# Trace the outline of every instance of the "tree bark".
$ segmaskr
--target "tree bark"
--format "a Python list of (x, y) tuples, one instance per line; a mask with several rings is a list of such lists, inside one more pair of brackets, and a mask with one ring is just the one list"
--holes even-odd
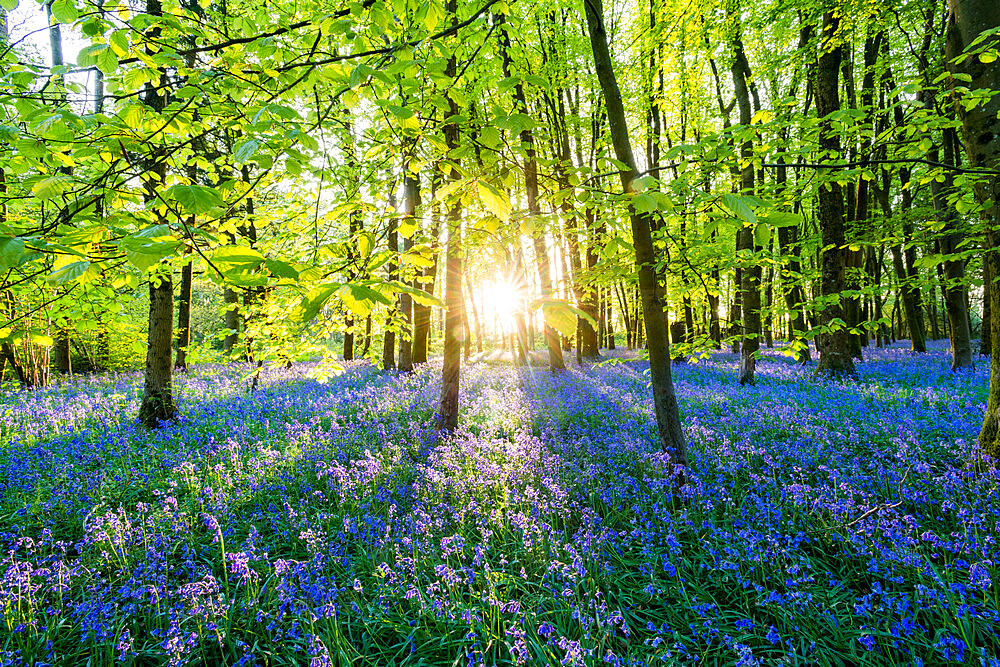
[[(446, 273), (444, 335), (444, 355), (442, 375), (442, 386), (437, 425), (439, 431), (452, 431), (458, 423), (463, 315), (462, 260), (461, 202), (455, 201), (450, 207), (448, 213), (448, 234), (445, 264)], [(450, 152), (459, 148), (459, 127), (454, 121), (444, 125), (445, 140)], [(445, 76), (454, 82), (457, 75), (457, 59), (453, 52), (445, 68)], [(456, 0), (445, 0), (445, 12), (454, 19), (456, 15)], [(449, 97), (449, 117), (455, 118), (461, 111), (454, 99)], [(453, 182), (461, 179), (458, 168), (452, 167), (450, 175)]]
[[(969, 321), (968, 303), (966, 290), (965, 259), (960, 256), (962, 242), (965, 236), (961, 228), (962, 222), (955, 207), (949, 203), (948, 198), (954, 187), (953, 172), (945, 169), (943, 183), (935, 178), (931, 183), (932, 196), (937, 214), (944, 227), (939, 243), (941, 254), (945, 256), (943, 264), (943, 287), (951, 340), (953, 371), (974, 366)], [(965, 48), (953, 17), (950, 17), (948, 27), (946, 43), (946, 54), (948, 62), (959, 56)], [(952, 165), (958, 165), (958, 137), (955, 130), (950, 128), (943, 131), (944, 163)], [(935, 159), (932, 151), (931, 159)]]
[[(819, 187), (819, 220), (823, 247), (821, 277), (821, 293), (825, 302), (819, 312), (820, 325), (826, 330), (820, 334), (820, 357), (816, 370), (817, 374), (829, 377), (856, 376), (856, 370), (851, 355), (849, 330), (844, 325), (844, 310), (841, 298), (845, 285), (846, 261), (845, 253), (844, 204), (840, 185), (834, 180)], [(838, 79), (841, 63), (842, 47), (833, 44), (840, 20), (831, 11), (823, 16), (823, 34), (815, 85), (817, 113), (821, 120), (819, 145), (824, 161), (840, 159), (840, 140), (828, 116), (840, 109)]]
[[(410, 340), (401, 340), (399, 347), (398, 369), (403, 372), (412, 372), (413, 368), (412, 350), (414, 302), (410, 294), (404, 292), (400, 298), (400, 307), (405, 323), (406, 330), (409, 332)], [(417, 208), (420, 204), (419, 179), (407, 167), (404, 178), (404, 197), (403, 216), (405, 220), (412, 222)], [(410, 251), (413, 246), (412, 234), (403, 238), (403, 246), (404, 252)], [(414, 281), (413, 287), (420, 287)]]
[[(935, 210), (939, 220), (944, 226), (938, 245), (939, 252), (946, 257), (940, 269), (940, 277), (949, 329), (952, 357), (952, 370), (973, 367), (973, 362), (965, 286), (965, 260), (955, 255), (961, 252), (959, 246), (964, 236), (959, 229), (960, 221), (957, 211), (948, 203), (948, 193), (954, 189), (954, 181), (951, 171), (945, 170), (942, 181), (935, 179), (931, 181), (931, 192)], [(944, 133), (945, 152), (944, 163), (954, 164), (954, 141), (947, 129)], [(938, 162), (937, 150), (930, 152), (930, 159)]]
[(984, 259), (983, 264), (983, 277), (984, 293), (979, 353), (982, 357), (991, 355), (992, 311), (992, 299), (991, 295), (994, 288), (994, 278), (991, 272), (991, 263)]
[[(916, 282), (915, 253), (906, 247), (907, 241), (912, 239), (912, 224), (906, 220), (904, 211), (908, 210), (911, 196), (908, 186), (909, 180), (909, 170), (901, 170), (900, 175), (902, 186), (901, 211), (904, 215), (903, 233), (904, 239), (902, 244), (893, 244), (890, 249), (892, 256), (893, 268), (899, 288), (899, 301), (901, 301), (903, 314), (910, 337), (912, 353), (925, 353), (926, 349), (920, 292)], [(886, 217), (891, 218), (892, 212), (889, 196), (889, 183), (886, 177), (886, 184), (878, 193), (879, 202)]]
[[(736, 252), (744, 254), (736, 260), (747, 264), (741, 268), (738, 286), (742, 314), (741, 323), (742, 327), (739, 372), (738, 376), (740, 384), (754, 384), (756, 359), (760, 346), (761, 316), (761, 267), (756, 258), (762, 249), (755, 242), (753, 228), (746, 224), (740, 224), (736, 236)], [(747, 132), (751, 126), (752, 116), (747, 77), (750, 72), (739, 33), (734, 36), (734, 60), (731, 70), (739, 112), (741, 127)], [(753, 142), (748, 138), (742, 142), (740, 150), (740, 161), (742, 165), (740, 172), (741, 193), (745, 196), (753, 196), (755, 188), (755, 176), (753, 164)]]
[(173, 287), (169, 275), (151, 277), (149, 289), (150, 306), (149, 311), (147, 351), (144, 380), (144, 392), (139, 414), (139, 421), (151, 429), (163, 422), (171, 419), (177, 414), (172, 395), (171, 357), (173, 338)]
[[(970, 90), (988, 89), (995, 92), (989, 101), (967, 110), (962, 107), (958, 109), (963, 128), (963, 139), (970, 169), (1000, 170), (1000, 93), (1000, 70), (995, 63), (985, 64), (977, 57), (970, 57), (960, 66), (973, 79), (966, 84)], [(991, 339), (992, 347), (990, 383), (987, 409), (980, 435), (980, 446), (983, 453), (994, 458), (1000, 458), (1000, 318), (994, 315), (1000, 311), (1000, 291), (994, 286), (990, 291), (991, 305)], [(1000, 4), (978, 0), (949, 0), (955, 32), (955, 48), (963, 50), (985, 31), (1000, 27)], [(996, 174), (976, 180), (974, 187), (976, 198), (984, 208), (986, 224), (984, 261), (989, 262), (990, 275), (995, 279), (1000, 273), (1000, 204), (996, 203), (1000, 190), (1000, 178)], [(1000, 36), (993, 34), (984, 41), (984, 45), (995, 49), (1000, 48)]]
[[(431, 320), (431, 306), (415, 303), (413, 308), (414, 312), (414, 331), (412, 345), (412, 364), (426, 363), (428, 358), (429, 336)], [(440, 228), (440, 221), (436, 199), (436, 186), (439, 172), (435, 170), (432, 175), (431, 186), (431, 201), (432, 199), (430, 242), (433, 248), (432, 265), (424, 269), (423, 276), (423, 289), (430, 294), (434, 294), (439, 262), (437, 249), (439, 240)]]
[(239, 307), (238, 294), (230, 286), (225, 286), (223, 293), (224, 308), (225, 306), (224, 317), (225, 325), (228, 332), (224, 338), (223, 346), (226, 353), (232, 353), (238, 341), (240, 325)]
[[(632, 209), (630, 219), (648, 348), (654, 409), (662, 450), (671, 453), (678, 465), (688, 467), (687, 443), (682, 430), (676, 395), (673, 386), (667, 324), (657, 277), (651, 232), (651, 216)], [(626, 193), (633, 193), (633, 181), (637, 173), (622, 100), (609, 51), (601, 0), (584, 0), (586, 18), (596, 72), (603, 92), (615, 157), (626, 166), (620, 173), (622, 187)]]
[[(168, 274), (151, 276), (149, 290), (150, 303), (149, 310), (146, 366), (144, 376), (144, 390), (139, 412), (139, 421), (150, 428), (175, 417), (176, 411), (172, 395), (172, 371), (171, 362), (173, 339), (173, 291), (171, 278)], [(155, 147), (147, 158), (149, 165), (147, 171), (156, 178), (147, 177), (144, 184), (144, 199), (147, 206), (151, 206), (156, 199), (156, 188), (164, 186), (166, 172), (166, 156), (163, 148)], [(158, 89), (147, 83), (143, 92), (143, 102), (156, 113), (161, 113), (165, 105), (166, 88)], [(146, 13), (152, 16), (162, 16), (161, 0), (146, 0)], [(159, 28), (154, 28), (149, 31), (150, 40), (155, 41), (159, 35)], [(167, 80), (166, 73), (161, 70), (159, 83), (164, 87)]]
[[(390, 322), (400, 306), (398, 298), (394, 308), (390, 307), (386, 320), (383, 336), (383, 347), (382, 364), (384, 370), (395, 370), (396, 366), (395, 357), (395, 332), (389, 329)], [(398, 227), (395, 209), (396, 204), (395, 193), (390, 193), (390, 207), (394, 211), (387, 221), (388, 226), (387, 233), (389, 250), (393, 253), (398, 253), (399, 249)], [(399, 270), (398, 260), (392, 259), (388, 264), (388, 280), (393, 281), (397, 279)]]
[(193, 263), (189, 261), (182, 267), (181, 284), (178, 307), (177, 342), (177, 352), (175, 362), (175, 368), (182, 370), (187, 370), (186, 354), (191, 340), (191, 307), (193, 275)]

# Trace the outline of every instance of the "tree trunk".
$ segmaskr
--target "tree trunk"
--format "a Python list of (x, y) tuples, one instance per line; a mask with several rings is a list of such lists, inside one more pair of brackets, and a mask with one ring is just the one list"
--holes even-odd
[(604, 316), (601, 320), (605, 323), (606, 343), (606, 348), (610, 350), (616, 349), (616, 345), (615, 332), (613, 320), (613, 309), (609, 289), (605, 288), (603, 291)]
[[(437, 428), (443, 431), (453, 430), (458, 424), (463, 308), (461, 237), (461, 203), (456, 201), (449, 207), (445, 267), (446, 271), (444, 337), (444, 354), (441, 392)], [(459, 148), (459, 128), (455, 122), (444, 124), (445, 142), (451, 152)], [(456, 83), (457, 61), (453, 52), (445, 68), (445, 76)], [(455, 20), (456, 0), (445, 0), (445, 12)], [(461, 111), (453, 98), (449, 98), (449, 116), (455, 118)], [(461, 179), (460, 171), (454, 165), (449, 173), (453, 182)]]
[[(944, 297), (945, 309), (948, 320), (952, 357), (952, 371), (973, 366), (973, 362), (965, 286), (965, 261), (955, 255), (961, 252), (959, 244), (964, 238), (958, 228), (960, 221), (957, 211), (947, 201), (948, 195), (954, 188), (952, 173), (945, 169), (942, 182), (936, 179), (931, 181), (931, 192), (935, 210), (939, 220), (945, 225), (938, 246), (939, 252), (947, 258), (939, 268), (941, 287)], [(954, 164), (954, 143), (947, 129), (944, 134), (946, 164)], [(938, 161), (937, 150), (930, 152), (930, 160)]]
[(991, 263), (984, 259), (983, 264), (983, 275), (984, 293), (979, 353), (983, 356), (988, 356), (991, 354), (992, 312), (992, 292), (994, 288), (994, 278), (991, 272)]
[[(527, 214), (533, 228), (532, 239), (542, 299), (554, 299), (550, 270), (550, 263), (544, 230), (541, 226), (537, 169), (536, 152), (533, 133), (528, 126), (520, 132), (521, 147), (524, 152), (523, 171), (527, 203)], [(565, 368), (558, 332), (545, 321), (544, 331), (550, 370), (554, 372)], [(511, 62), (509, 53), (510, 45), (508, 31), (501, 26), (500, 39), (504, 72), (509, 76)], [(513, 91), (514, 109), (520, 113), (528, 114), (528, 110), (522, 82), (518, 79)]]
[(150, 280), (149, 293), (150, 302), (148, 328), (148, 341), (144, 381), (144, 392), (139, 412), (139, 421), (148, 427), (153, 428), (175, 416), (176, 410), (172, 396), (171, 356), (173, 339), (173, 288), (169, 274), (158, 277), (152, 276)]
[[(844, 310), (841, 299), (845, 284), (846, 267), (844, 221), (844, 204), (840, 185), (834, 180), (819, 187), (819, 220), (823, 245), (821, 283), (821, 293), (826, 301), (819, 312), (820, 325), (826, 330), (820, 336), (820, 357), (815, 373), (829, 377), (855, 376), (856, 372), (851, 355), (849, 330), (836, 320), (844, 321)], [(825, 160), (838, 159), (840, 152), (840, 140), (828, 116), (840, 109), (838, 79), (841, 62), (842, 46), (833, 44), (840, 20), (828, 11), (823, 18), (823, 35), (817, 69), (815, 90), (817, 114), (821, 118), (819, 144)]]
[[(940, 244), (940, 253), (946, 257), (943, 263), (943, 288), (945, 300), (945, 307), (949, 323), (953, 361), (952, 371), (974, 367), (966, 290), (965, 261), (959, 254), (965, 236), (959, 227), (962, 223), (956, 209), (948, 201), (948, 196), (954, 189), (953, 173), (945, 168), (943, 183), (935, 178), (931, 183), (932, 198), (940, 221), (944, 223)], [(958, 165), (958, 136), (954, 129), (949, 128), (943, 131), (944, 163), (951, 165)], [(946, 44), (946, 56), (949, 61), (961, 55), (965, 46), (952, 18), (949, 22)], [(930, 159), (937, 160), (933, 150)]]
[(191, 308), (193, 273), (193, 262), (189, 261), (182, 267), (181, 284), (178, 306), (177, 341), (177, 352), (175, 362), (175, 368), (182, 370), (187, 370), (186, 354), (191, 340)]
[[(384, 370), (395, 370), (396, 366), (395, 357), (395, 332), (388, 328), (400, 305), (397, 297), (395, 308), (391, 307), (387, 313), (383, 337), (383, 346), (382, 365)], [(396, 204), (395, 193), (390, 193), (390, 207), (394, 211), (387, 221), (388, 226), (387, 233), (389, 250), (393, 253), (398, 253), (399, 249), (398, 228), (395, 208)], [(393, 281), (397, 279), (399, 269), (398, 260), (392, 259), (388, 264), (388, 280)]]
[[(756, 359), (760, 346), (761, 316), (761, 267), (757, 259), (761, 249), (755, 242), (753, 228), (746, 224), (740, 224), (736, 236), (736, 252), (743, 255), (736, 260), (747, 264), (741, 267), (739, 282), (737, 286), (742, 313), (741, 322), (742, 327), (739, 375), (740, 384), (754, 384)], [(738, 32), (734, 38), (734, 60), (731, 70), (742, 128), (747, 132), (751, 126), (752, 116), (747, 77), (749, 70), (741, 39)], [(753, 196), (755, 188), (755, 177), (753, 163), (753, 145), (749, 138), (741, 143), (740, 153), (742, 166), (740, 174), (741, 193), (745, 196)]]
[[(919, 297), (919, 289), (911, 279), (904, 260), (906, 250), (905, 239), (903, 244), (893, 244), (890, 249), (892, 256), (893, 268), (899, 289), (899, 300), (902, 304), (902, 309), (911, 342), (911, 352), (916, 353), (927, 352), (924, 337), (924, 328)], [(886, 218), (891, 218), (892, 214), (889, 198), (889, 188), (888, 183), (878, 194), (880, 203)], [(904, 189), (904, 206), (908, 199), (908, 189)], [(903, 230), (906, 237), (906, 228), (911, 227), (907, 224)], [(905, 186), (909, 179), (907, 173), (907, 178), (903, 182)]]
[[(963, 127), (963, 138), (970, 169), (1000, 170), (1000, 95), (994, 93), (990, 100), (971, 109), (958, 108)], [(1000, 27), (1000, 3), (977, 0), (948, 0), (952, 14), (950, 31), (954, 31), (954, 49), (963, 50), (985, 31)], [(980, 438), (982, 452), (994, 458), (1000, 458), (1000, 317), (991, 316), (991, 337), (992, 347), (990, 385), (987, 409)], [(986, 220), (984, 261), (989, 262), (990, 275), (994, 278), (1000, 274), (1000, 205), (996, 201), (996, 194), (1000, 189), (1000, 177), (994, 175), (976, 180), (974, 187), (977, 199), (983, 207)], [(995, 63), (985, 64), (977, 57), (970, 57), (960, 66), (973, 79), (966, 84), (970, 90), (986, 89), (1000, 92), (1000, 70)], [(990, 291), (992, 315), (1000, 311), (1000, 291), (995, 286)], [(984, 41), (983, 45), (995, 49), (1000, 48), (1000, 36), (993, 34)]]
[[(672, 379), (671, 362), (666, 318), (655, 268), (655, 260), (651, 231), (651, 216), (632, 209), (630, 219), (643, 314), (647, 337), (654, 410), (662, 449), (673, 454), (675, 462), (684, 467), (688, 465), (687, 444), (681, 426), (678, 406)], [(637, 173), (622, 100), (608, 47), (601, 0), (584, 0), (586, 17), (596, 71), (604, 96), (613, 147), (617, 159), (626, 166), (620, 173), (621, 183), (625, 193), (633, 193), (633, 181)]]
[[(409, 332), (410, 340), (401, 340), (399, 347), (398, 369), (403, 372), (413, 372), (412, 348), (414, 317), (414, 304), (411, 295), (405, 292), (400, 295), (400, 307), (405, 323), (406, 331)], [(404, 220), (412, 223), (415, 216), (416, 210), (420, 203), (419, 179), (407, 168), (404, 177), (404, 199), (403, 214)], [(404, 253), (410, 251), (413, 246), (412, 234), (404, 237), (403, 244)], [(420, 287), (415, 281), (407, 283), (415, 287)]]
[[(440, 231), (440, 220), (436, 192), (439, 171), (435, 168), (431, 177), (431, 198), (432, 204), (431, 217), (430, 244), (434, 249), (432, 257), (432, 265), (424, 269), (423, 276), (423, 290), (430, 294), (434, 294), (438, 271), (439, 259), (438, 247)], [(415, 365), (427, 362), (428, 357), (429, 337), (431, 321), (431, 306), (414, 303), (414, 331), (412, 347), (412, 361)]]
[(224, 316), (225, 320), (225, 325), (228, 332), (224, 339), (224, 351), (231, 354), (238, 341), (240, 325), (238, 294), (230, 286), (225, 286), (223, 294), (223, 299), (225, 306)]
[[(139, 412), (139, 421), (149, 427), (156, 427), (159, 423), (175, 418), (176, 410), (172, 395), (172, 371), (171, 362), (173, 339), (173, 291), (171, 278), (168, 274), (158, 276), (154, 274), (150, 277), (147, 353), (144, 380), (144, 390)], [(144, 199), (147, 206), (151, 206), (156, 200), (155, 190), (164, 185), (166, 173), (166, 156), (163, 148), (154, 148), (148, 159), (148, 175), (144, 183)], [(143, 102), (155, 113), (161, 113), (165, 105), (166, 88), (159, 89), (147, 83), (143, 92)], [(146, 0), (146, 13), (152, 16), (162, 16), (161, 0)], [(159, 35), (159, 28), (154, 28), (149, 31), (150, 40), (155, 41)], [(165, 87), (167, 79), (166, 73), (161, 70), (159, 84)]]

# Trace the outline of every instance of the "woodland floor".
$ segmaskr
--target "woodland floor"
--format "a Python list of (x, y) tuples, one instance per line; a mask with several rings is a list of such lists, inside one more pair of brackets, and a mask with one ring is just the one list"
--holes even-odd
[(988, 364), (953, 375), (945, 346), (913, 357), (901, 346), (866, 350), (858, 383), (828, 383), (774, 352), (759, 363), (757, 386), (739, 387), (733, 355), (676, 367), (675, 379), (692, 458), (691, 481), (678, 496), (655, 441), (644, 362), (628, 360), (556, 374), (481, 362), (464, 367), (459, 432), (443, 440), (432, 429), (441, 368), (433, 363), (411, 375), (386, 374), (359, 362), (325, 383), (308, 378), (309, 365), (266, 372), (260, 391), (247, 393), (246, 367), (201, 367), (176, 379), (181, 420), (152, 433), (134, 425), (142, 377), (136, 374), (82, 377), (37, 392), (0, 394), (0, 660), (6, 664), (354, 664), (742, 664), (1000, 664), (999, 473), (970, 467), (986, 397)]

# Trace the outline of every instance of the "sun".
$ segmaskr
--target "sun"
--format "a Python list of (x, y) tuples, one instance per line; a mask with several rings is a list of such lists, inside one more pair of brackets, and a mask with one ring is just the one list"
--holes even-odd
[(521, 289), (506, 278), (498, 278), (485, 284), (482, 289), (484, 309), (488, 317), (497, 321), (500, 326), (509, 331), (513, 329), (516, 315), (524, 310), (524, 295)]

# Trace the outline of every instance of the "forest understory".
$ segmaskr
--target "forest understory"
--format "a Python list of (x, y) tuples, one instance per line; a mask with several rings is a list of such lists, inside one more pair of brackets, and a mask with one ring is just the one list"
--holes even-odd
[(256, 392), (247, 392), (249, 367), (200, 366), (177, 376), (179, 420), (150, 432), (133, 422), (142, 389), (140, 373), (82, 376), (33, 392), (3, 393), (0, 452), (0, 647), (5, 664), (437, 665), (452, 664), (652, 665), (705, 664), (775, 665), (998, 664), (1000, 609), (996, 576), (1000, 472), (975, 470), (977, 436), (986, 402), (986, 365), (953, 374), (946, 349), (936, 342), (928, 354), (913, 356), (902, 344), (866, 351), (859, 382), (830, 382), (776, 352), (762, 358), (753, 388), (738, 384), (736, 355), (721, 353), (698, 363), (675, 365), (675, 380), (692, 459), (685, 485), (676, 489), (671, 459), (658, 449), (645, 363), (620, 354), (599, 366), (574, 367), (562, 373), (485, 363), (466, 366), (458, 428), (444, 436), (433, 427), (440, 386), (440, 360), (399, 375), (359, 361), (326, 383), (307, 378), (311, 364), (264, 372)]

